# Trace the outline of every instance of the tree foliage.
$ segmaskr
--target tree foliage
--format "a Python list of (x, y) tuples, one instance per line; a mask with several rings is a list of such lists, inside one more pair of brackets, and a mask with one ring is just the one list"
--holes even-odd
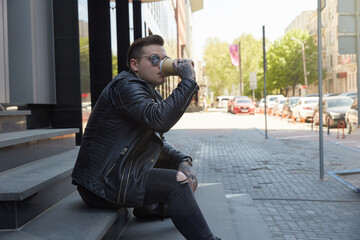
[(291, 87), (294, 95), (296, 85), (300, 84), (304, 85), (304, 73), (302, 53), (302, 46), (296, 39), (300, 41), (304, 44), (305, 48), (306, 65), (308, 86), (318, 80), (317, 65), (317, 48), (312, 37), (306, 32), (302, 30), (292, 30), (269, 46), (267, 53), (267, 90), (270, 92), (282, 93), (286, 96)]
[[(240, 71), (239, 67), (233, 66), (231, 62), (229, 51), (229, 44), (225, 42), (220, 42), (220, 40), (216, 38), (209, 38), (207, 42), (204, 53), (204, 60), (206, 64), (205, 69), (206, 76), (209, 80), (209, 86), (216, 96), (224, 94), (225, 90), (231, 91), (233, 85), (240, 87)], [(234, 44), (238, 44), (241, 40), (241, 53), (242, 73), (242, 77), (244, 88), (244, 95), (252, 96), (252, 90), (250, 90), (249, 79), (250, 72), (256, 72), (259, 67), (260, 61), (262, 61), (262, 41), (256, 39), (250, 34), (244, 34), (239, 38), (234, 40)]]
[(209, 87), (211, 91), (213, 91), (215, 96), (223, 95), (226, 90), (230, 91), (233, 84), (239, 83), (239, 75), (235, 68), (232, 64), (229, 54), (229, 44), (225, 42), (221, 42), (218, 38), (211, 38), (207, 40), (206, 46), (204, 52), (204, 60), (206, 64), (205, 69), (205, 74), (209, 81)]
[(80, 49), (80, 70), (81, 88), (81, 92), (84, 93), (89, 93), (90, 91), (90, 71), (89, 52), (89, 42), (88, 37), (83, 37), (79, 39)]
[(118, 60), (117, 55), (116, 55), (112, 53), (112, 69), (113, 77), (115, 77), (118, 73)]
[[(80, 49), (80, 71), (81, 85), (82, 93), (89, 93), (90, 91), (90, 70), (89, 49), (89, 41), (88, 37), (83, 37), (79, 39)], [(112, 69), (113, 77), (117, 75), (118, 73), (117, 55), (116, 55), (112, 53)]]
[[(292, 30), (279, 39), (270, 44), (266, 39), (267, 52), (266, 50), (267, 61), (266, 84), (267, 94), (275, 94), (294, 95), (296, 86), (300, 84), (305, 86), (302, 52), (302, 46), (296, 39), (300, 41), (304, 44), (305, 50), (307, 77), (308, 86), (316, 82), (318, 78), (317, 63), (318, 58), (317, 47), (313, 38), (306, 31), (300, 30)], [(239, 86), (240, 79), (239, 68), (232, 65), (229, 53), (229, 44), (216, 38), (209, 38), (204, 51), (205, 73), (209, 81), (209, 88), (213, 91), (215, 95), (223, 95), (226, 89), (230, 92), (233, 85)], [(233, 41), (233, 45), (241, 43), (241, 52), (242, 76), (244, 87), (244, 95), (251, 96), (253, 91), (250, 88), (249, 80), (250, 72), (257, 72), (257, 88), (255, 92), (257, 98), (261, 97), (264, 88), (263, 83), (263, 52), (262, 39), (256, 39), (250, 34), (244, 34)], [(322, 77), (326, 76), (325, 69)]]
[[(262, 43), (262, 39), (258, 40), (254, 38), (251, 34), (242, 34), (240, 37), (234, 40), (234, 44), (241, 42), (241, 58), (242, 72), (242, 76), (244, 87), (244, 94), (242, 95), (252, 96), (252, 91), (250, 88), (250, 72), (256, 72), (259, 78), (260, 66), (263, 58)], [(261, 92), (258, 83), (258, 89), (255, 94), (260, 96)]]

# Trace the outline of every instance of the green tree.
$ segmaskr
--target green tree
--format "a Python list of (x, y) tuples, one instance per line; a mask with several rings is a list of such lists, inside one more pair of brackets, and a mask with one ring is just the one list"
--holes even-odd
[[(250, 72), (256, 72), (259, 77), (258, 71), (259, 73), (259, 66), (262, 62), (262, 39), (258, 40), (254, 38), (251, 34), (242, 34), (239, 38), (235, 39), (233, 43), (237, 44), (241, 41), (241, 57), (242, 73), (242, 77), (244, 88), (244, 94), (242, 95), (252, 96), (252, 91), (250, 88)], [(261, 89), (258, 84), (258, 87), (255, 92), (258, 97), (260, 97)]]
[(88, 37), (83, 37), (79, 39), (80, 49), (80, 70), (81, 88), (81, 92), (84, 93), (89, 93), (90, 91), (90, 71), (89, 52), (89, 44)]
[[(83, 37), (79, 39), (80, 49), (80, 71), (81, 85), (82, 93), (89, 93), (90, 91), (90, 71), (89, 50), (89, 42), (88, 37)], [(113, 77), (117, 75), (118, 73), (117, 55), (116, 55), (112, 53), (112, 69)]]
[(280, 39), (271, 44), (267, 53), (267, 63), (268, 61), (267, 70), (267, 88), (271, 94), (271, 92), (282, 93), (286, 96), (290, 88), (292, 88), (294, 96), (295, 92), (295, 87), (299, 84), (304, 84), (304, 73), (302, 55), (302, 46), (296, 39), (297, 39), (303, 43), (305, 47), (306, 64), (308, 85), (309, 85), (317, 81), (318, 77), (317, 66), (317, 46), (316, 46), (313, 38), (305, 31), (299, 29), (290, 31)]
[(229, 44), (225, 42), (221, 42), (218, 38), (208, 38), (205, 49), (203, 58), (206, 64), (205, 67), (205, 74), (209, 81), (209, 87), (211, 91), (213, 91), (215, 96), (223, 95), (226, 90), (231, 91), (232, 85), (239, 83), (239, 74), (236, 70), (236, 68), (232, 65), (229, 53)]
[(116, 55), (112, 53), (112, 69), (113, 77), (115, 77), (118, 73), (118, 60), (117, 55)]

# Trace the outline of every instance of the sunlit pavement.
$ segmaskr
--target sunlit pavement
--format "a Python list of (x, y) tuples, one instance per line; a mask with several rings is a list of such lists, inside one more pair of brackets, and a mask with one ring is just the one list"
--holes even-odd
[[(267, 116), (268, 124), (268, 136), (275, 139), (284, 140), (288, 139), (289, 140), (317, 141), (319, 141), (320, 136), (319, 131), (319, 126), (313, 125), (312, 123), (308, 123), (293, 122), (290, 118), (290, 120), (272, 116)], [(354, 133), (348, 134), (346, 129), (342, 128), (331, 128), (330, 132), (325, 125), (323, 128), (323, 141), (328, 141), (332, 143), (342, 145), (342, 146), (351, 148), (356, 151), (360, 151), (360, 129), (355, 129)], [(263, 122), (262, 126), (257, 126), (257, 128), (265, 134), (265, 117), (262, 115), (257, 115)]]
[[(267, 136), (272, 139), (285, 140), (314, 141), (319, 141), (319, 127), (308, 122), (302, 123), (288, 119), (272, 116), (267, 116), (266, 120), (267, 124), (265, 129), (265, 118), (264, 114), (257, 114), (253, 115), (243, 114), (236, 114), (236, 115), (229, 113), (224, 109), (211, 108), (207, 112), (193, 113), (189, 115), (185, 115), (183, 120), (173, 128), (175, 129), (182, 128), (193, 129), (224, 128), (247, 129), (255, 128), (265, 136), (267, 131)], [(328, 134), (328, 129), (325, 125), (323, 128), (323, 140), (346, 147), (348, 147), (360, 152), (360, 128), (356, 129), (353, 133), (348, 134), (346, 129), (331, 128)], [(191, 117), (197, 114), (199, 115), (194, 118)], [(190, 118), (193, 119), (189, 121), (185, 121)]]
[[(263, 218), (273, 235), (275, 239), (360, 239), (360, 195), (338, 180), (330, 176), (329, 172), (360, 169), (360, 154), (355, 143), (353, 147), (346, 147), (347, 143), (359, 141), (359, 134), (345, 134), (345, 138), (337, 138), (337, 129), (331, 129), (330, 136), (326, 136), (326, 128), (324, 128), (324, 179), (320, 181), (318, 131), (312, 130), (310, 124), (291, 123), (274, 117), (267, 117), (269, 138), (265, 140), (264, 131), (264, 115), (231, 114), (222, 109), (210, 109), (206, 112), (192, 113), (185, 113), (181, 119), (165, 136), (169, 142), (179, 149), (189, 154), (194, 160), (194, 167), (200, 182), (223, 182), (227, 194), (245, 193), (250, 194)], [(360, 180), (358, 175), (345, 179), (354, 186), (360, 187)]]

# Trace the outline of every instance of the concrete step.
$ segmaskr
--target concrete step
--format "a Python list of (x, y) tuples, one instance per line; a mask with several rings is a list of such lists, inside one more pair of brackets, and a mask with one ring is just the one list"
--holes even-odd
[(75, 188), (71, 183), (71, 174), (79, 149), (77, 146), (75, 149), (52, 156), (44, 158), (16, 168), (5, 171), (0, 174), (0, 229), (13, 229), (18, 228), (35, 217), (43, 211), (69, 194), (73, 192)]
[[(212, 183), (210, 184), (200, 184), (195, 194), (195, 197), (207, 221), (210, 228), (216, 236), (224, 240), (238, 240), (234, 227), (230, 213), (227, 198), (226, 200), (223, 185), (218, 183)], [(161, 240), (183, 240), (184, 238), (174, 226), (170, 219), (158, 220), (150, 220), (146, 221), (142, 219), (138, 219), (131, 214), (129, 214), (129, 222), (121, 236), (121, 240), (132, 240), (136, 239), (147, 240), (154, 240), (152, 239)]]
[(12, 132), (17, 131), (22, 131), (26, 130), (26, 116), (31, 114), (31, 111), (0, 111), (0, 133)]
[(116, 240), (120, 234), (122, 232), (127, 220), (127, 209), (114, 210), (89, 208), (83, 202), (77, 192), (74, 192), (63, 200), (38, 217), (18, 231), (0, 231), (0, 239), (15, 240), (81, 240)]
[(79, 131), (78, 129), (32, 129), (34, 130), (29, 130), (17, 132), (4, 133), (0, 134), (0, 148), (19, 144), (46, 139), (76, 133), (80, 132)]
[(75, 133), (79, 133), (79, 129), (38, 129), (34, 130), (30, 130), (5, 133), (0, 133), (0, 172), (26, 164), (36, 160), (70, 150), (75, 148)]
[(252, 240), (250, 239), (259, 240), (273, 240), (272, 235), (255, 205), (250, 195), (248, 194), (227, 194), (226, 197), (228, 201), (231, 215), (238, 238), (236, 239), (247, 240)]

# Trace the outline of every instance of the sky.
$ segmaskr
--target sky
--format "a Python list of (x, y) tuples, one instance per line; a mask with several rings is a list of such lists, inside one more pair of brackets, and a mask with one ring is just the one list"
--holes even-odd
[(197, 53), (201, 56), (207, 39), (210, 37), (218, 37), (222, 41), (232, 43), (234, 39), (238, 38), (244, 33), (251, 34), (258, 39), (262, 39), (262, 26), (265, 26), (265, 35), (270, 41), (274, 41), (284, 35), (285, 29), (300, 13), (306, 10), (317, 10), (317, 0), (220, 0), (203, 0), (203, 9), (193, 13), (193, 41)]
[[(262, 26), (265, 26), (265, 35), (270, 41), (274, 41), (284, 35), (285, 29), (300, 13), (306, 10), (317, 10), (317, 0), (203, 0), (203, 9), (193, 13), (193, 39), (194, 49), (201, 60), (206, 41), (209, 37), (218, 37), (222, 41), (232, 43), (234, 39), (239, 37), (244, 33), (251, 34), (258, 39), (262, 39)], [(87, 20), (87, 0), (79, 0), (79, 19)], [(111, 12), (112, 27), (114, 27), (115, 17), (114, 11)], [(116, 51), (116, 46), (113, 46), (113, 51)]]

